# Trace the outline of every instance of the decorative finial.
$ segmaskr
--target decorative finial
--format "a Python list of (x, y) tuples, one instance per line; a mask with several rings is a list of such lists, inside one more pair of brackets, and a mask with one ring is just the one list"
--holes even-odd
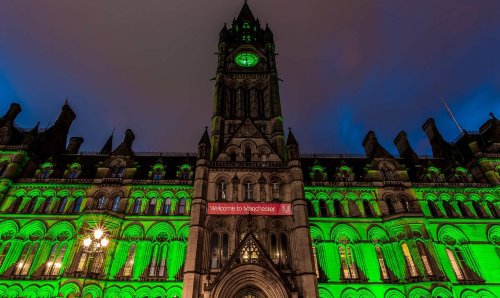
[(208, 129), (208, 126), (205, 126), (205, 131), (209, 130)]
[(492, 120), (497, 120), (497, 118), (495, 116), (493, 112), (490, 112), (489, 114)]

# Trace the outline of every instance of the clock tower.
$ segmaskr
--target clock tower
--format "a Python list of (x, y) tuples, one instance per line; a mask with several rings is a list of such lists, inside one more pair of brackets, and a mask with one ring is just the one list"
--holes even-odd
[(267, 24), (263, 30), (259, 20), (254, 17), (246, 2), (235, 20), (234, 18), (230, 29), (225, 24), (219, 35), (218, 54), (218, 63), (216, 79), (215, 103), (212, 128), (212, 158), (216, 159), (221, 150), (235, 131), (246, 119), (250, 119), (264, 136), (269, 139), (273, 147), (281, 158), (285, 159), (285, 151), (283, 129), (283, 120), (281, 111), (277, 73), (275, 59), (275, 48), (273, 34)]
[(274, 298), (317, 297), (317, 276), (314, 264), (308, 221), (307, 205), (304, 196), (303, 176), (299, 158), (298, 144), (290, 131), (285, 144), (273, 36), (267, 24), (264, 30), (245, 2), (238, 16), (229, 28), (225, 24), (220, 33), (218, 47), (218, 64), (216, 73), (214, 111), (212, 118), (211, 136), (206, 130), (200, 141), (194, 183), (189, 234), (184, 272), (183, 297), (226, 298)]

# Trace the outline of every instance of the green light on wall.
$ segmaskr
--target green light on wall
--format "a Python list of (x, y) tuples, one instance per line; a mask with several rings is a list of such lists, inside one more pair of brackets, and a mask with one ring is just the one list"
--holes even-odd
[(243, 51), (244, 52), (240, 52), (235, 56), (234, 60), (236, 64), (242, 67), (247, 67), (247, 68), (255, 66), (260, 61), (259, 56), (251, 52)]

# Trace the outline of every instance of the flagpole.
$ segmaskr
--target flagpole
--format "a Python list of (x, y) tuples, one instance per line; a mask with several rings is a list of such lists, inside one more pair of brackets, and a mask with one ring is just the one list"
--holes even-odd
[(460, 125), (454, 116), (446, 102), (443, 96), (441, 96), (441, 100), (443, 103), (449, 115), (452, 119), (456, 125), (462, 135), (464, 135), (466, 133), (465, 131)]

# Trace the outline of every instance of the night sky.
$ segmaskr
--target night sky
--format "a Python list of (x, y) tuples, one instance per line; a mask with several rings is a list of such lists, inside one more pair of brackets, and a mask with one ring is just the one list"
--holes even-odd
[[(249, 5), (262, 24), (268, 23), (275, 36), (278, 69), (282, 82), (280, 87), (285, 126), (291, 126), (303, 152), (332, 153), (363, 153), (361, 143), (368, 130), (374, 130), (383, 146), (395, 154), (394, 138), (401, 129), (407, 131), (417, 154), (429, 154), (430, 147), (420, 125), (429, 117), (434, 117), (441, 132), (450, 141), (459, 135), (439, 99), (444, 96), (459, 122), (467, 130), (476, 131), (492, 111), (500, 118), (500, 0), (342, 1), (325, 0), (289, 1), (249, 0)], [(243, 1), (216, 0), (90, 1), (6, 1), (1, 1), (0, 18), (0, 114), (4, 113), (11, 102), (21, 103), (23, 110), (16, 121), (20, 127), (33, 127), (39, 120), (44, 127), (54, 122), (66, 97), (77, 114), (69, 136), (84, 136), (83, 150), (98, 151), (115, 126), (115, 145), (121, 142), (125, 128), (131, 128), (136, 134), (135, 151), (194, 151), (205, 126), (210, 124), (214, 90), (211, 78), (215, 75), (218, 34), (224, 23), (230, 23), (238, 14)]]

